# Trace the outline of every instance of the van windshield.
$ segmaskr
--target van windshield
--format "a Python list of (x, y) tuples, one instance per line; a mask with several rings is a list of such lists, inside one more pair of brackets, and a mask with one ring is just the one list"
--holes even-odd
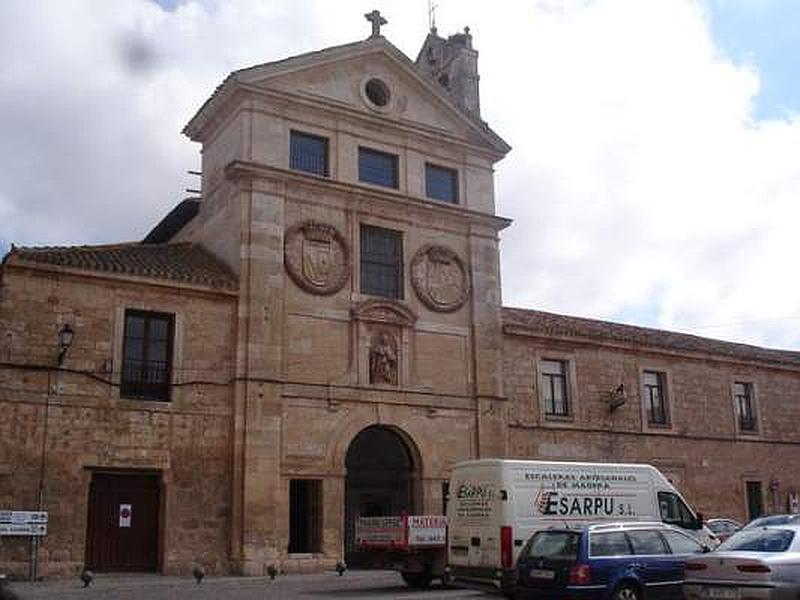
[(576, 560), (580, 536), (577, 532), (557, 531), (540, 531), (534, 535), (528, 546), (527, 556), (535, 558), (549, 558), (567, 560)]

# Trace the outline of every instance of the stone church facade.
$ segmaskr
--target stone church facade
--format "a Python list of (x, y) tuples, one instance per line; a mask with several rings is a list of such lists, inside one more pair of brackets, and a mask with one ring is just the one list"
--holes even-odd
[[(198, 561), (216, 573), (263, 574), (270, 565), (293, 571), (328, 569), (343, 558), (359, 561), (352, 541), (354, 515), (442, 512), (451, 465), (467, 458), (497, 457), (650, 462), (662, 469), (704, 514), (739, 517), (784, 510), (800, 487), (800, 353), (771, 350), (660, 331), (501, 306), (498, 240), (510, 221), (495, 214), (493, 167), (511, 148), (480, 119), (476, 52), (468, 31), (444, 38), (431, 31), (414, 62), (381, 36), (378, 25), (370, 39), (233, 72), (186, 125), (185, 134), (202, 145), (202, 198), (183, 201), (140, 243), (63, 248), (13, 248), (3, 260), (0, 308), (0, 510), (48, 510), (48, 532), (37, 551), (41, 574), (73, 573), (88, 565), (95, 569), (185, 572)], [(31, 551), (26, 538), (1, 537), (0, 572), (26, 572)], [(72, 345), (58, 347), (59, 331), (74, 332)]]

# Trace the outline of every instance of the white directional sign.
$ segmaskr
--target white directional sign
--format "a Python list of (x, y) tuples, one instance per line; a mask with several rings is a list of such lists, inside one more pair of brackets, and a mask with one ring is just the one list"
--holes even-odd
[(47, 523), (0, 523), (0, 536), (45, 536), (47, 533)]
[(0, 523), (47, 523), (47, 510), (0, 510)]
[(48, 513), (45, 511), (22, 511), (0, 510), (0, 524), (5, 524), (9, 523), (14, 524), (46, 524), (48, 521)]

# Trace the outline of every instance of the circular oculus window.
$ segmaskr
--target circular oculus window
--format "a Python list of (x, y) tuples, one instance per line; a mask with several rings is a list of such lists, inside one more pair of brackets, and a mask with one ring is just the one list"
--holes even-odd
[(364, 90), (367, 98), (373, 105), (383, 108), (387, 106), (391, 96), (390, 91), (385, 82), (377, 78), (371, 78), (366, 82)]

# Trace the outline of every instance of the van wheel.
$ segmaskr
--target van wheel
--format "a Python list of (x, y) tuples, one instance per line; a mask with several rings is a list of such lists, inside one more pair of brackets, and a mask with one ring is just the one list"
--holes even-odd
[(643, 600), (642, 595), (639, 589), (631, 584), (623, 583), (614, 591), (613, 600)]
[(407, 585), (412, 588), (419, 589), (427, 588), (430, 584), (433, 578), (427, 573), (421, 573), (401, 572), (401, 576)]

